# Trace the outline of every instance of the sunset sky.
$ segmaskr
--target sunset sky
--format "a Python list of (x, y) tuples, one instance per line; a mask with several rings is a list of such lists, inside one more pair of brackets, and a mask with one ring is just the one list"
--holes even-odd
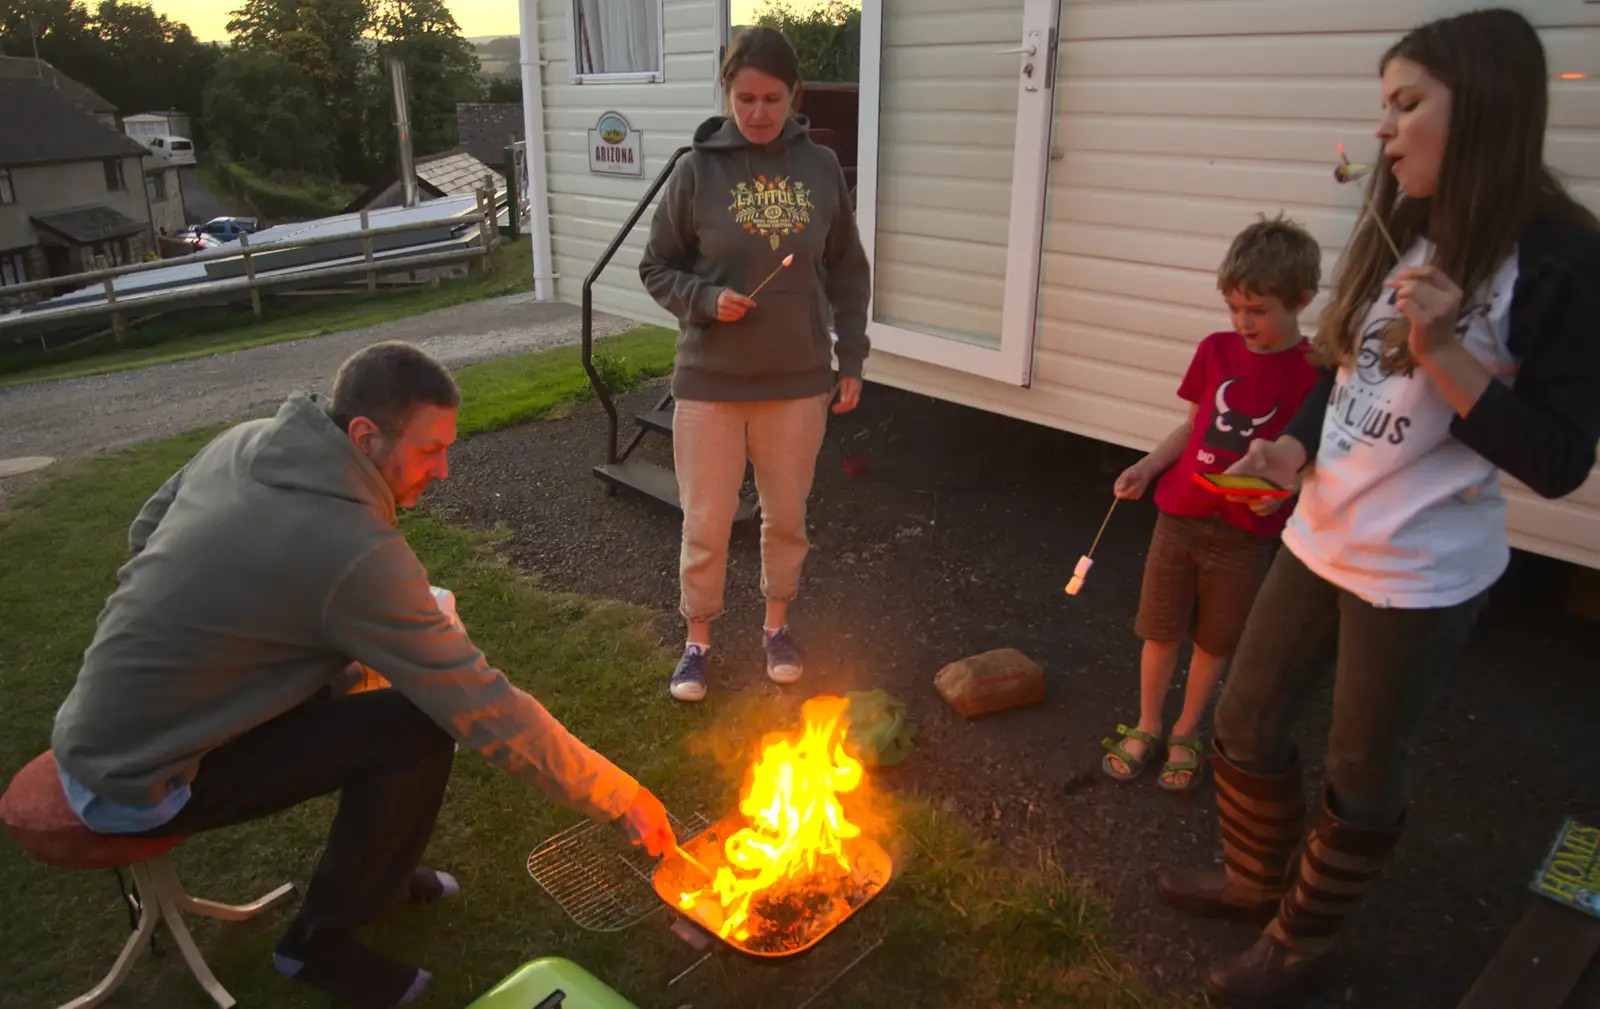
[[(518, 3), (514, 0), (448, 0), (448, 4), (465, 36), (515, 35), (518, 31)], [(242, 4), (228, 0), (148, 0), (156, 11), (189, 25), (198, 38), (207, 41), (227, 41), (225, 26), (230, 17), (230, 12)], [(761, 4), (761, 0), (732, 0), (732, 24), (750, 23)], [(791, 0), (791, 6), (801, 10), (812, 5), (806, 0)]]

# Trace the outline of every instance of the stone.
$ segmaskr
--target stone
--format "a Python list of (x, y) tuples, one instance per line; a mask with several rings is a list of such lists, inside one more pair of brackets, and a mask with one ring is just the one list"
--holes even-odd
[(0, 459), (0, 478), (11, 477), (39, 470), (49, 466), (55, 461), (53, 457), (39, 456), (19, 457), (7, 459)]

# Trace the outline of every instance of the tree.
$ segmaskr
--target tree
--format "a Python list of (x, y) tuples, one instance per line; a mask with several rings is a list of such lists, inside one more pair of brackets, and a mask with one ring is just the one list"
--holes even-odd
[(219, 54), (216, 47), (197, 41), (187, 26), (157, 14), (148, 4), (101, 0), (93, 10), (82, 0), (21, 0), (0, 16), (0, 51), (13, 56), (38, 56), (116, 105), (123, 114), (174, 108), (198, 116), (204, 83)]
[(227, 28), (237, 47), (275, 54), (299, 70), (310, 82), (318, 98), (330, 113), (338, 173), (343, 179), (356, 180), (364, 175), (363, 132), (364, 110), (360, 101), (364, 72), (370, 64), (369, 47), (362, 41), (373, 20), (370, 0), (245, 0), (243, 7), (233, 11)]
[(269, 167), (324, 174), (332, 168), (332, 147), (327, 113), (311, 79), (285, 58), (270, 51), (245, 50), (229, 53), (219, 61), (204, 97), (204, 121), (214, 143), (234, 157), (251, 159)]
[(859, 3), (849, 3), (844, 0), (829, 0), (813, 7), (804, 14), (797, 13), (786, 0), (769, 0), (757, 16), (757, 24), (781, 31), (794, 47), (799, 59), (802, 82), (854, 82), (859, 81), (861, 12)]
[(395, 165), (393, 133), (393, 101), (386, 61), (391, 54), (400, 57), (406, 68), (413, 149), (418, 156), (453, 149), (459, 142), (455, 109), (457, 102), (478, 100), (483, 92), (477, 80), (479, 61), (474, 47), (461, 36), (459, 26), (441, 0), (376, 0), (373, 22), (376, 42), (367, 88), (368, 176), (380, 174), (384, 168)]

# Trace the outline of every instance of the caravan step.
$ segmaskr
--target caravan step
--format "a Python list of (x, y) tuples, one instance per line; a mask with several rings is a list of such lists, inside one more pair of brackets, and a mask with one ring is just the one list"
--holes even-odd
[(656, 409), (644, 414), (636, 415), (636, 419), (641, 426), (659, 433), (670, 436), (673, 432), (673, 421), (674, 413), (672, 409)]
[[(647, 462), (631, 460), (612, 464), (605, 464), (595, 467), (594, 474), (607, 484), (642, 495), (675, 510), (682, 511), (675, 474), (670, 470)], [(733, 518), (736, 523), (755, 517), (756, 507), (742, 498)]]

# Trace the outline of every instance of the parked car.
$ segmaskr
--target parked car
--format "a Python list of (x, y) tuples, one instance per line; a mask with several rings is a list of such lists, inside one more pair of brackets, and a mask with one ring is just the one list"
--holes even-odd
[(237, 240), (241, 234), (252, 234), (259, 230), (259, 223), (257, 219), (249, 217), (226, 216), (215, 218), (202, 224), (189, 226), (179, 233), (179, 237), (187, 237), (191, 238), (203, 236), (213, 240), (212, 244), (220, 244)]
[(194, 145), (190, 139), (177, 136), (156, 135), (134, 137), (149, 149), (153, 158), (157, 163), (181, 166), (191, 166), (196, 163)]

